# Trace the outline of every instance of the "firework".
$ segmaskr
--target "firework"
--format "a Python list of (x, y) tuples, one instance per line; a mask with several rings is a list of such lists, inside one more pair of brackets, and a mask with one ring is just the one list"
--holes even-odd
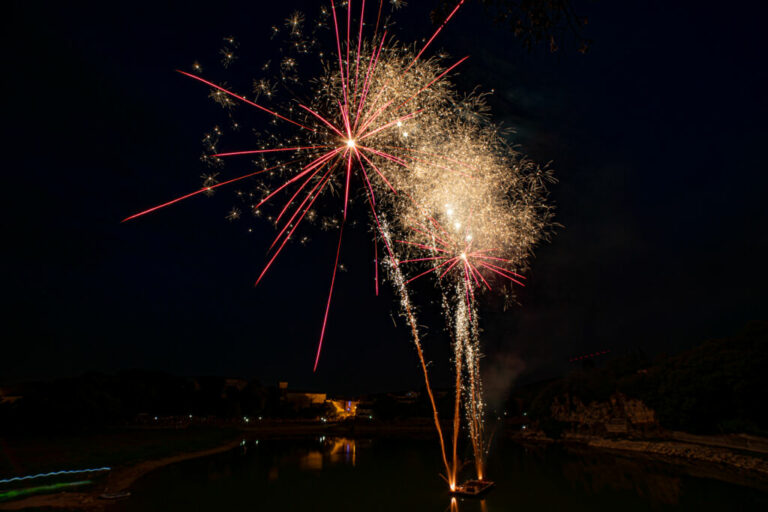
[[(339, 225), (339, 239), (314, 367), (318, 364), (328, 318), (338, 264), (344, 225), (352, 194), (359, 191), (369, 204), (373, 220), (378, 223), (376, 203), (378, 195), (397, 192), (392, 184), (396, 173), (407, 170), (412, 159), (406, 152), (396, 148), (408, 140), (410, 130), (412, 139), (437, 124), (428, 117), (439, 117), (443, 106), (449, 99), (450, 86), (445, 78), (464, 58), (444, 69), (435, 59), (422, 59), (423, 54), (462, 4), (462, 0), (427, 42), (417, 50), (389, 41), (386, 31), (379, 35), (380, 2), (373, 35), (369, 41), (363, 37), (365, 2), (361, 2), (358, 20), (353, 21), (354, 13), (351, 1), (346, 3), (346, 15), (331, 2), (330, 18), (335, 37), (336, 53), (323, 62), (323, 71), (309, 95), (312, 100), (308, 104), (297, 98), (283, 109), (269, 108), (214, 82), (184, 71), (179, 72), (209, 87), (213, 100), (228, 109), (239, 103), (247, 105), (294, 129), (295, 133), (283, 138), (271, 136), (272, 146), (262, 142), (258, 148), (218, 152), (216, 142), (209, 143), (208, 161), (219, 164), (222, 159), (247, 156), (258, 159), (261, 169), (220, 183), (210, 184), (199, 190), (126, 218), (133, 219), (188, 198), (258, 175), (277, 179), (279, 184), (270, 189), (261, 189), (261, 198), (249, 205), (259, 215), (263, 205), (281, 195), (288, 197), (277, 215), (267, 217), (277, 226), (278, 232), (270, 247), (273, 254), (256, 280), (259, 283), (307, 216), (313, 212), (318, 199), (336, 190), (342, 190), (341, 220), (332, 222)], [(294, 13), (284, 22), (292, 37), (299, 38), (305, 20), (302, 14)], [(283, 81), (294, 81), (295, 58), (285, 57), (280, 64)], [(225, 38), (222, 64), (227, 68), (235, 59), (233, 38)], [(253, 84), (256, 93), (270, 96), (273, 88), (263, 79)], [(309, 43), (298, 41), (293, 46), (300, 50), (310, 47)], [(282, 154), (291, 154), (291, 160), (279, 160)], [(278, 160), (270, 162), (271, 156), (278, 156)]]
[[(486, 292), (512, 293), (512, 286), (524, 286), (526, 263), (534, 246), (544, 237), (552, 214), (546, 203), (546, 184), (551, 174), (525, 159), (506, 144), (503, 132), (490, 124), (483, 94), (459, 94), (448, 78), (468, 57), (448, 61), (425, 53), (465, 0), (461, 0), (423, 45), (404, 45), (389, 37), (387, 21), (382, 16), (383, 0), (374, 3), (368, 15), (376, 20), (371, 32), (366, 29), (366, 2), (321, 7), (320, 21), (311, 24), (301, 12), (292, 13), (281, 26), (273, 26), (273, 37), (285, 32), (289, 49), (276, 64), (264, 63), (263, 70), (278, 69), (278, 78), (261, 77), (251, 81), (252, 95), (236, 92), (224, 82), (203, 77), (200, 63), (183, 75), (207, 87), (211, 98), (226, 111), (232, 133), (242, 128), (236, 118), (238, 105), (254, 109), (269, 122), (269, 131), (257, 134), (257, 146), (222, 147), (222, 128), (217, 127), (204, 137), (204, 161), (216, 170), (206, 176), (201, 189), (128, 217), (133, 219), (200, 194), (259, 176), (255, 190), (237, 192), (245, 205), (231, 210), (226, 218), (235, 220), (246, 210), (272, 223), (278, 231), (270, 246), (271, 255), (255, 282), (259, 284), (290, 240), (306, 241), (297, 231), (309, 221), (339, 232), (314, 365), (317, 370), (329, 315), (349, 209), (358, 201), (366, 203), (375, 245), (377, 290), (380, 264), (398, 292), (402, 312), (409, 324), (431, 403), (448, 484), (454, 489), (460, 464), (457, 447), (462, 402), (473, 447), (478, 478), (482, 479), (487, 442), (484, 437), (477, 297)], [(408, 284), (429, 275), (435, 276), (453, 343), (456, 378), (452, 460), (448, 458)], [(256, 170), (219, 182), (217, 177), (228, 160), (256, 165)], [(224, 69), (237, 64), (237, 43), (227, 36), (219, 56)], [(303, 80), (299, 70), (302, 61), (317, 56), (321, 64), (311, 80)], [(324, 29), (332, 33), (333, 51), (326, 51), (317, 39)], [(379, 259), (377, 243), (384, 245), (386, 257)], [(391, 9), (401, 8), (406, 2), (390, 2)], [(288, 91), (289, 102), (277, 99)]]
[[(399, 240), (400, 264), (427, 267), (413, 274), (405, 283), (433, 275), (441, 292), (444, 315), (453, 341), (457, 399), (462, 393), (469, 437), (473, 447), (477, 478), (483, 480), (488, 441), (484, 434), (484, 406), (480, 373), (481, 352), (476, 298), (480, 293), (498, 291), (508, 295), (511, 286), (524, 286), (525, 278), (522, 274), (534, 245), (547, 236), (553, 212), (546, 202), (546, 184), (553, 179), (549, 171), (533, 164), (506, 145), (499, 130), (477, 119), (453, 121), (441, 132), (442, 138), (422, 139), (418, 147), (407, 150), (414, 156), (412, 177), (399, 185), (408, 193), (393, 206), (400, 211)], [(457, 105), (456, 112), (466, 110), (463, 105)], [(433, 160), (420, 159), (421, 154)]]

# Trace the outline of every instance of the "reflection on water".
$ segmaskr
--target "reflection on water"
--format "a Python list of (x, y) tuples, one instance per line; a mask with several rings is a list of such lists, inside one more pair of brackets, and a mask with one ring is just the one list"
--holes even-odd
[(598, 494), (607, 490), (615, 492), (620, 491), (628, 491), (640, 496), (646, 497), (652, 505), (676, 505), (680, 502), (682, 489), (682, 478), (661, 464), (655, 464), (648, 462), (641, 464), (629, 458), (614, 457), (610, 458), (610, 465), (606, 464), (606, 459), (585, 452), (577, 459), (568, 459), (563, 461), (562, 468), (565, 478), (588, 494)]
[(356, 462), (356, 440), (342, 437), (325, 439), (325, 436), (321, 436), (320, 441), (322, 445), (318, 450), (311, 450), (301, 457), (299, 464), (302, 469), (307, 470), (322, 470), (324, 461), (330, 464), (346, 463), (355, 466)]
[(768, 496), (758, 490), (710, 479), (691, 476), (690, 471), (663, 463), (590, 451), (567, 451), (554, 447), (525, 447), (507, 442), (493, 448), (488, 463), (489, 476), (498, 484), (482, 499), (451, 498), (439, 476), (441, 469), (437, 445), (430, 441), (379, 439), (374, 441), (339, 437), (320, 437), (300, 439), (249, 441), (233, 452), (173, 465), (152, 473), (137, 483), (130, 499), (116, 505), (115, 511), (134, 511), (253, 510), (374, 511), (495, 512), (511, 510), (693, 510), (700, 512), (711, 510), (768, 510)]
[[(455, 497), (450, 497), (450, 503), (449, 508), (450, 512), (460, 512), (459, 500)], [(487, 504), (487, 500), (484, 498), (480, 498), (475, 501), (479, 504), (480, 512), (488, 512)]]

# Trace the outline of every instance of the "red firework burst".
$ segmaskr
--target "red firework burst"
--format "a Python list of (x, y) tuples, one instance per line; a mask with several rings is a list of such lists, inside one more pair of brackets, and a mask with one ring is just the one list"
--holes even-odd
[[(292, 187), (296, 188), (279, 213), (276, 222), (283, 223), (270, 247), (274, 252), (257, 279), (257, 285), (262, 279), (330, 181), (338, 177), (335, 173), (340, 168), (344, 184), (343, 219), (346, 220), (349, 203), (351, 178), (354, 172), (359, 172), (372, 215), (380, 231), (372, 177), (378, 177), (393, 194), (397, 192), (375, 161), (388, 161), (409, 170), (408, 161), (419, 161), (416, 157), (405, 154), (401, 156), (390, 153), (396, 146), (372, 147), (366, 142), (379, 133), (392, 128), (422, 113), (421, 109), (399, 114), (413, 99), (431, 87), (468, 58), (461, 59), (424, 85), (403, 101), (397, 102), (392, 99), (379, 104), (385, 87), (381, 87), (373, 98), (369, 97), (372, 80), (381, 56), (387, 35), (385, 30), (379, 42), (377, 35), (383, 0), (379, 0), (379, 7), (373, 37), (372, 51), (367, 64), (361, 60), (365, 11), (365, 0), (361, 3), (359, 27), (352, 27), (352, 1), (346, 1), (346, 38), (342, 37), (335, 6), (331, 0), (340, 82), (334, 103), (339, 109), (332, 115), (324, 115), (303, 104), (299, 105), (315, 123), (302, 123), (256, 103), (232, 91), (196, 75), (182, 71), (180, 73), (305, 132), (314, 133), (324, 132), (327, 144), (235, 151), (210, 155), (218, 158), (287, 152), (299, 154), (296, 159), (206, 187), (127, 217), (123, 222), (137, 218), (197, 195), (292, 164), (303, 162), (298, 171), (269, 193), (255, 208), (259, 207), (283, 191)], [(323, 343), (338, 265), (344, 226), (342, 221), (336, 252), (336, 256), (314, 366), (316, 370)], [(445, 20), (435, 31), (404, 70), (400, 78), (404, 77), (413, 67), (466, 0), (460, 0)], [(474, 266), (464, 263), (473, 278), (482, 277)], [(383, 237), (391, 258), (395, 260), (391, 249)], [(481, 253), (470, 252), (472, 258), (479, 258)], [(449, 270), (458, 263), (448, 260)], [(308, 159), (301, 156), (302, 152), (311, 155)], [(399, 148), (403, 151), (414, 152), (406, 148)], [(507, 272), (500, 268), (496, 273)], [(355, 34), (358, 42), (354, 47)]]

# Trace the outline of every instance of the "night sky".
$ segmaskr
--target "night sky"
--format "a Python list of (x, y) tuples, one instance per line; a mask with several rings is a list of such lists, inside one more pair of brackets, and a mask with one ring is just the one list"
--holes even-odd
[[(131, 2), (123, 5), (13, 2), (4, 15), (4, 216), (3, 334), (0, 381), (67, 376), (83, 372), (146, 368), (181, 374), (257, 377), (267, 384), (286, 379), (294, 386), (356, 392), (419, 387), (421, 375), (407, 331), (390, 292), (373, 295), (372, 243), (362, 228), (346, 232), (342, 261), (349, 270), (339, 274), (323, 355), (316, 375), (312, 367), (335, 250), (335, 235), (309, 227), (310, 246), (290, 245), (258, 288), (253, 288), (274, 230), (255, 218), (231, 223), (224, 218), (235, 202), (234, 189), (196, 198), (128, 224), (119, 223), (127, 215), (201, 187), (201, 135), (223, 118), (203, 87), (174, 72), (198, 60), (212, 63), (225, 35), (241, 39), (240, 53), (264, 61), (276, 51), (266, 32), (293, 11), (314, 3), (288, 0), (280, 2)], [(472, 2), (442, 33), (436, 44), (455, 56), (472, 55), (456, 80), (464, 89), (479, 84), (496, 92), (491, 100), (495, 119), (517, 129), (512, 140), (538, 162), (552, 161), (560, 182), (551, 189), (561, 227), (552, 242), (539, 247), (518, 307), (506, 312), (489, 296), (481, 306), (486, 365), (504, 378), (539, 379), (568, 369), (568, 357), (597, 350), (675, 352), (740, 329), (751, 320), (765, 319), (768, 251), (766, 228), (768, 77), (764, 28), (766, 7), (703, 2), (621, 1), (575, 2), (590, 21), (586, 33), (595, 43), (585, 56), (568, 47), (553, 55), (543, 47), (527, 53), (504, 27), (498, 27)], [(424, 307), (425, 347), (440, 385), (448, 370), (447, 340), (439, 320)], [(412, 0), (401, 13), (398, 35), (403, 41), (431, 35), (430, 0)], [(221, 178), (246, 173), (242, 166), (224, 167)], [(266, 126), (267, 118), (254, 111), (249, 121)]]

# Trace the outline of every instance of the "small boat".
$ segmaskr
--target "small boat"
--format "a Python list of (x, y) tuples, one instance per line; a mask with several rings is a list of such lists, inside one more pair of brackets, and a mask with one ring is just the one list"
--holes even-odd
[(471, 497), (478, 497), (489, 491), (495, 484), (495, 482), (483, 480), (470, 480), (456, 486), (457, 487), (453, 490), (449, 493), (456, 496)]
[(103, 493), (99, 496), (101, 499), (112, 500), (124, 499), (131, 496), (131, 491), (122, 491), (120, 492), (107, 493)]

